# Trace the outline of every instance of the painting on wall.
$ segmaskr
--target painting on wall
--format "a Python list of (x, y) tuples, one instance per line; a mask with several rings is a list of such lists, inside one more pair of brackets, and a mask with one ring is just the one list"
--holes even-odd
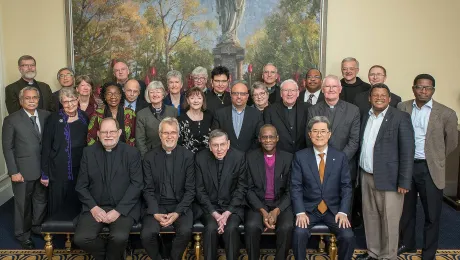
[(69, 58), (78, 75), (89, 74), (98, 84), (112, 79), (111, 67), (115, 61), (123, 61), (128, 64), (133, 78), (164, 81), (168, 71), (174, 69), (182, 72), (186, 80), (195, 67), (202, 66), (210, 70), (218, 64), (230, 68), (231, 79), (259, 79), (264, 65), (271, 62), (277, 66), (280, 79), (293, 78), (300, 82), (308, 68), (324, 68), (324, 61), (326, 0), (67, 0), (67, 10)]

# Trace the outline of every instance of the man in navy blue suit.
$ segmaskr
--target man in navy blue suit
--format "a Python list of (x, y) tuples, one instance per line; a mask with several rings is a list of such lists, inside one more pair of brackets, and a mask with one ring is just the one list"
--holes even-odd
[(306, 248), (311, 234), (310, 229), (320, 223), (327, 225), (333, 234), (337, 235), (338, 243), (338, 260), (352, 259), (355, 243), (354, 234), (347, 216), (350, 212), (352, 193), (352, 187), (347, 156), (340, 151), (328, 146), (328, 141), (331, 136), (331, 125), (326, 116), (315, 116), (308, 123), (308, 133), (314, 147), (304, 149), (295, 153), (292, 165), (291, 198), (296, 220), (293, 238), (293, 250), (295, 259), (306, 259)]

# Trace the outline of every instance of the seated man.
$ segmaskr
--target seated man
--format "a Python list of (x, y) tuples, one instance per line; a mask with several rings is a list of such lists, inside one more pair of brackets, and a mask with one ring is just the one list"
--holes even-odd
[(276, 234), (276, 253), (275, 260), (285, 260), (291, 246), (291, 242), (294, 217), (292, 213), (290, 193), (290, 174), (292, 159), (292, 154), (276, 149), (276, 145), (279, 139), (276, 129), (274, 126), (268, 124), (263, 126), (260, 130), (259, 138), (262, 148), (250, 152), (246, 157), (248, 162), (254, 162), (248, 165), (248, 189), (247, 200), (250, 207), (245, 214), (245, 238), (248, 255), (248, 260), (258, 260), (260, 256), (260, 238), (263, 231), (269, 229), (274, 229)]
[[(133, 223), (140, 218), (140, 196), (143, 185), (143, 176), (139, 150), (119, 141), (121, 130), (117, 120), (110, 117), (101, 120), (100, 128), (97, 134), (100, 141), (94, 145), (85, 148), (82, 157), (79, 175), (75, 189), (82, 203), (82, 211), (75, 232), (74, 241), (77, 246), (89, 253), (97, 260), (103, 260), (108, 259), (112, 260), (123, 259), (123, 255)], [(107, 241), (98, 235), (104, 226), (109, 226), (110, 232)]]
[(314, 147), (304, 149), (296, 153), (292, 165), (292, 176), (291, 197), (296, 220), (293, 238), (293, 250), (295, 259), (306, 259), (306, 248), (311, 234), (310, 229), (320, 223), (327, 225), (332, 232), (338, 236), (338, 260), (351, 260), (354, 250), (355, 239), (347, 215), (350, 209), (352, 194), (352, 188), (347, 156), (342, 152), (327, 145), (331, 134), (330, 122), (325, 116), (315, 116), (308, 123), (308, 133)]
[(217, 260), (217, 244), (218, 235), (222, 235), (224, 241), (227, 260), (234, 260), (238, 259), (240, 245), (240, 234), (238, 227), (244, 218), (244, 210), (245, 198), (247, 190), (247, 166), (244, 153), (230, 148), (230, 142), (226, 133), (221, 130), (217, 129), (211, 132), (209, 136), (209, 145), (210, 151), (204, 150), (196, 154), (196, 164), (195, 162), (197, 199), (199, 206), (196, 216), (201, 218), (204, 228), (203, 234), (204, 260)]
[(143, 196), (147, 205), (146, 214), (143, 219), (143, 227), (141, 233), (142, 244), (150, 258), (154, 260), (160, 259), (158, 237), (160, 231), (160, 227), (174, 226), (176, 235), (172, 243), (172, 248), (170, 256), (170, 260), (181, 260), (184, 251), (191, 238), (193, 223), (193, 217), (191, 205), (194, 200), (196, 191), (195, 184), (194, 153), (181, 146), (177, 146), (177, 142), (179, 137), (179, 124), (176, 118), (166, 117), (159, 123), (159, 134), (161, 141), (161, 145), (146, 153), (143, 162), (145, 187), (143, 192)]

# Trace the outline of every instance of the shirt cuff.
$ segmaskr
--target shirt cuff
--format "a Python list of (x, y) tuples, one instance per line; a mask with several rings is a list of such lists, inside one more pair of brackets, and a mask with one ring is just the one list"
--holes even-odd
[(346, 216), (347, 218), (347, 214), (343, 212), (338, 212), (338, 214), (342, 214)]
[(306, 215), (306, 213), (304, 212), (299, 212), (301, 213), (297, 213), (296, 216), (302, 215)]

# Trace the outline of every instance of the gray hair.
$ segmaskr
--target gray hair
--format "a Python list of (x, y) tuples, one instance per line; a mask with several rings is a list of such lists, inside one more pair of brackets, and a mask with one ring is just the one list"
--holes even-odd
[(152, 90), (158, 89), (162, 90), (163, 94), (163, 97), (167, 96), (166, 95), (166, 91), (161, 81), (153, 81), (151, 82), (150, 82), (146, 89), (145, 94), (145, 99), (148, 103), (152, 103), (151, 102), (149, 98), (149, 91)]
[(212, 131), (211, 131), (209, 135), (209, 142), (210, 142), (214, 139), (220, 137), (225, 136), (227, 140), (229, 140), (228, 135), (226, 132), (220, 129), (216, 129)]
[(37, 92), (38, 99), (39, 97), (40, 99), (40, 94), (39, 90), (35, 87), (31, 86), (28, 86), (24, 87), (24, 88), (20, 90), (19, 95), (19, 100), (22, 100), (23, 99), (24, 91), (33, 90)]
[(268, 128), (273, 128), (275, 132), (276, 136), (278, 136), (278, 134), (277, 130), (275, 126), (271, 124), (265, 124), (260, 128), (259, 133), (259, 135), (257, 136), (261, 137), (261, 132), (262, 134), (263, 129)]
[(280, 88), (280, 90), (282, 90), (284, 85), (287, 83), (291, 83), (295, 85), (297, 90), (299, 89), (299, 87), (296, 81), (292, 79), (288, 79), (286, 80), (285, 80), (281, 83)]
[(170, 78), (175, 77), (179, 79), (182, 84), (183, 82), (183, 81), (181, 72), (180, 72), (176, 70), (171, 70), (173, 71), (169, 71), (166, 76), (167, 76), (167, 80), (169, 83)]
[(278, 70), (275, 64), (270, 62), (266, 64), (263, 66), (263, 70), (266, 66), (270, 65), (274, 67), (275, 67), (276, 73)]
[(62, 88), (59, 92), (59, 101), (62, 101), (63, 96), (64, 97), (73, 98), (73, 97), (77, 98), (79, 97), (79, 93), (77, 92), (75, 88), (71, 87), (65, 87), (67, 88)]
[(268, 89), (266, 85), (265, 84), (265, 83), (259, 81), (255, 81), (257, 82), (254, 82), (250, 90), (251, 97), (253, 95), (255, 90), (257, 89), (261, 89), (265, 91), (268, 95)]
[(354, 61), (356, 64), (357, 68), (359, 68), (359, 63), (357, 59), (353, 57), (347, 57), (343, 59), (341, 63), (342, 66), (344, 62)]
[(170, 126), (175, 125), (177, 129), (178, 134), (180, 130), (179, 127), (179, 123), (177, 119), (173, 117), (166, 117), (160, 122), (159, 127), (159, 133), (163, 132), (162, 131), (163, 125), (165, 124), (172, 125)]
[(194, 75), (206, 75), (207, 78), (208, 76), (208, 74), (207, 69), (201, 66), (196, 67), (194, 70), (193, 70), (191, 74)]
[(314, 124), (319, 123), (326, 123), (328, 130), (331, 131), (331, 124), (328, 118), (324, 116), (316, 116), (312, 118), (311, 118), (308, 123), (307, 126), (308, 132), (310, 132)]
[(338, 83), (339, 87), (343, 86), (341, 84), (341, 83), (340, 79), (335, 75), (329, 74), (331, 75), (327, 75), (322, 82), (322, 87), (324, 87), (327, 80), (329, 79), (334, 80)]
[(68, 70), (72, 75), (73, 77), (75, 74), (73, 70), (74, 69), (72, 69), (68, 67), (64, 67), (60, 69), (59, 69), (57, 73), (57, 80), (61, 79), (60, 78), (60, 73), (65, 70)]

